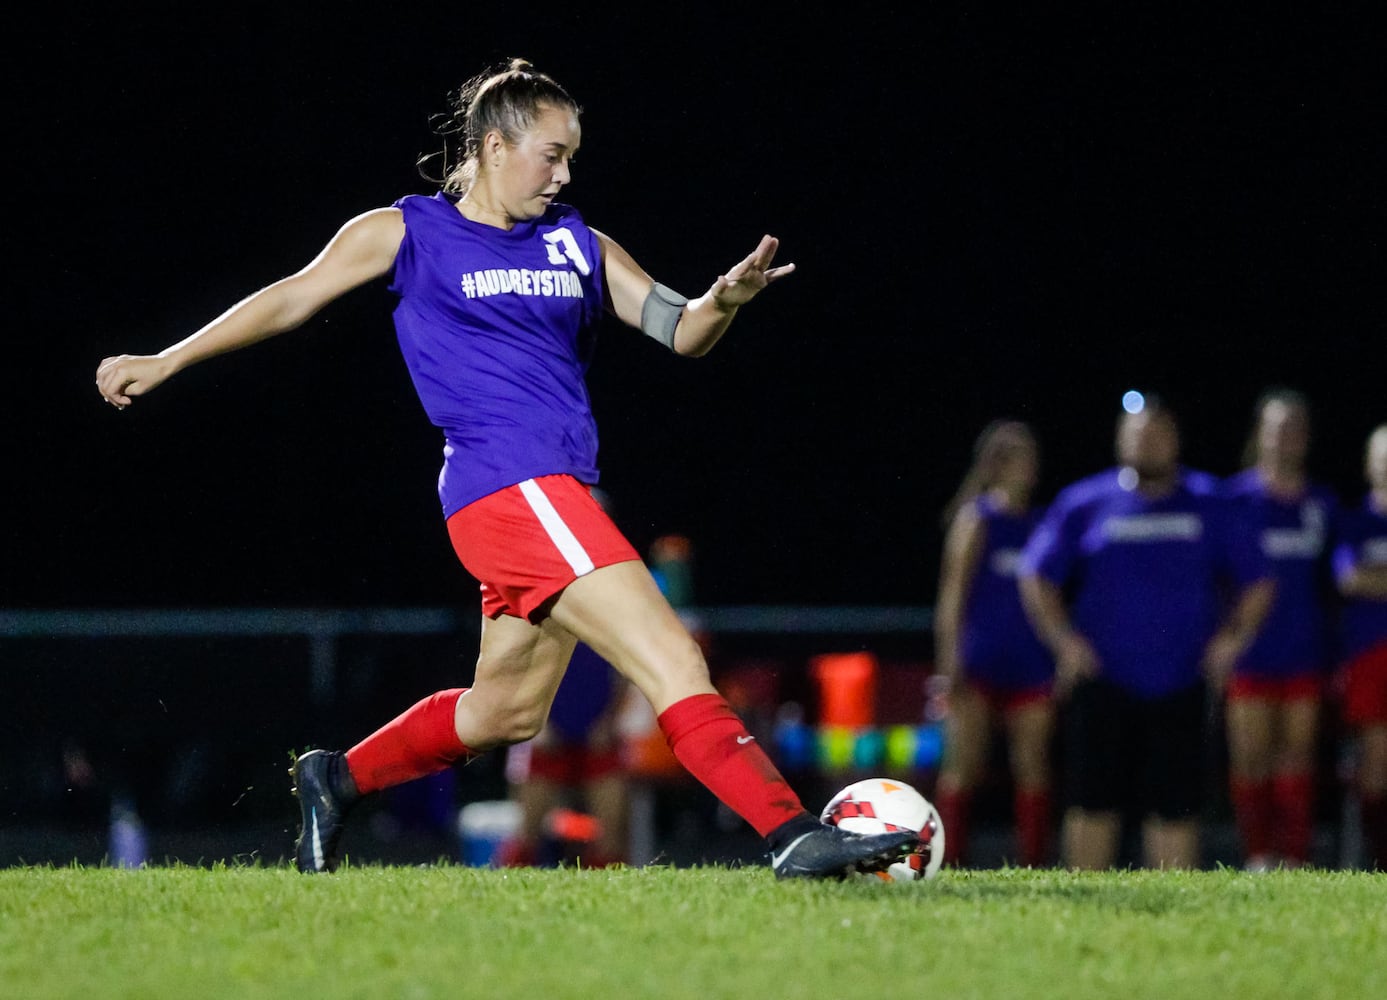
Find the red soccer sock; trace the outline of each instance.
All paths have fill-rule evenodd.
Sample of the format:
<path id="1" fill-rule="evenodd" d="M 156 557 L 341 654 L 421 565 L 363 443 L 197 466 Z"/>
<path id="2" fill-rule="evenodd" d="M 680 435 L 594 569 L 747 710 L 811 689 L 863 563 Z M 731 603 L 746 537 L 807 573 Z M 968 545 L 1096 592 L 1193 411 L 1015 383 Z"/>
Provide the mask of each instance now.
<path id="1" fill-rule="evenodd" d="M 1360 797 L 1360 823 L 1368 856 L 1366 863 L 1369 869 L 1375 868 L 1381 871 L 1387 871 L 1387 795 L 1378 793 Z"/>
<path id="2" fill-rule="evenodd" d="M 943 864 L 954 867 L 961 866 L 967 842 L 972 796 L 971 791 L 955 788 L 940 788 L 936 794 L 936 806 L 939 812 L 945 834 L 945 849 Z"/>
<path id="3" fill-rule="evenodd" d="M 800 799 L 722 697 L 716 693 L 686 697 L 672 705 L 659 715 L 658 721 L 672 751 L 683 766 L 725 804 L 749 823 L 763 837 L 786 822 L 807 814 Z"/>
<path id="4" fill-rule="evenodd" d="M 348 768 L 361 794 L 376 791 L 443 770 L 470 751 L 457 737 L 455 715 L 458 698 L 468 689 L 451 689 L 438 692 L 420 701 L 350 749 L 346 755 Z"/>
<path id="5" fill-rule="evenodd" d="M 1273 790 L 1271 781 L 1256 781 L 1234 778 L 1230 782 L 1230 793 L 1236 822 L 1243 844 L 1245 859 L 1269 856 L 1272 850 L 1272 814 Z"/>
<path id="6" fill-rule="evenodd" d="M 1027 867 L 1039 867 L 1047 864 L 1049 859 L 1052 816 L 1051 794 L 1048 789 L 1023 790 L 1019 789 L 1014 794 L 1014 813 L 1020 864 Z"/>
<path id="7" fill-rule="evenodd" d="M 1286 772 L 1275 775 L 1272 785 L 1272 801 L 1277 819 L 1276 826 L 1281 856 L 1291 864 L 1303 864 L 1308 861 L 1313 833 L 1314 783 L 1310 772 Z"/>

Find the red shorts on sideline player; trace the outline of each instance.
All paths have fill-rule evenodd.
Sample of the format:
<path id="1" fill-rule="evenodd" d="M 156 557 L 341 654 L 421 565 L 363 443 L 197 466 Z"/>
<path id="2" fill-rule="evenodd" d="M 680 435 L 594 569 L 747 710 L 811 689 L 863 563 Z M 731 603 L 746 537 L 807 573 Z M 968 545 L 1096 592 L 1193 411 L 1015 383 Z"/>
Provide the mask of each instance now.
<path id="1" fill-rule="evenodd" d="M 1344 703 L 1343 712 L 1346 722 L 1355 727 L 1377 724 L 1387 724 L 1387 642 L 1382 642 L 1364 651 L 1347 663 L 1344 669 Z"/>
<path id="2" fill-rule="evenodd" d="M 1255 700 L 1282 703 L 1321 699 L 1324 687 L 1324 678 L 1318 673 L 1301 673 L 1283 677 L 1268 677 L 1245 674 L 1236 674 L 1229 680 L 1226 695 L 1229 700 Z"/>

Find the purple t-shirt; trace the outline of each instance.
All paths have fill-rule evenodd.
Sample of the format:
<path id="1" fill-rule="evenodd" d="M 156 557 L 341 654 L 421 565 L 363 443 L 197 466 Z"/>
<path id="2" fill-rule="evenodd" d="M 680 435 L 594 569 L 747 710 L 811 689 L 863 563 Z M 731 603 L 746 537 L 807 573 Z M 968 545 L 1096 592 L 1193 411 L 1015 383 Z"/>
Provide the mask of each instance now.
<path id="1" fill-rule="evenodd" d="M 1039 516 L 1034 512 L 1017 515 L 1001 509 L 993 498 L 984 495 L 973 501 L 985 539 L 978 567 L 964 602 L 960 639 L 961 666 L 965 676 L 1004 687 L 1034 687 L 1052 679 L 1054 668 L 1049 651 L 1041 644 L 1023 610 L 1016 573 L 1021 551 Z"/>
<path id="2" fill-rule="evenodd" d="M 597 433 L 585 380 L 604 300 L 600 250 L 597 239 L 573 207 L 553 203 L 540 218 L 520 223 L 508 231 L 472 222 L 455 209 L 455 199 L 442 193 L 433 196 L 409 195 L 395 203 L 403 212 L 406 230 L 393 267 L 390 289 L 400 297 L 393 314 L 398 340 L 414 385 L 429 419 L 444 431 L 445 443 L 439 493 L 445 517 L 479 498 L 528 478 L 566 473 L 589 485 L 597 482 Z"/>
<path id="3" fill-rule="evenodd" d="M 1186 690 L 1200 682 L 1202 653 L 1217 627 L 1230 595 L 1270 573 L 1253 531 L 1236 521 L 1231 503 L 1217 491 L 1217 479 L 1205 473 L 1182 469 L 1178 486 L 1167 496 L 1153 499 L 1123 485 L 1123 470 L 1111 469 L 1073 484 L 1060 492 L 1023 550 L 1019 573 L 1038 575 L 1065 590 L 1074 627 L 1092 643 L 1101 662 L 1101 676 L 1141 698 L 1156 698 Z"/>
<path id="4" fill-rule="evenodd" d="M 1258 526 L 1261 547 L 1276 580 L 1276 597 L 1264 626 L 1237 666 L 1237 673 L 1261 677 L 1285 677 L 1324 670 L 1331 656 L 1327 614 L 1330 578 L 1328 571 L 1329 552 L 1337 518 L 1338 503 L 1330 489 L 1312 483 L 1302 498 L 1288 501 L 1269 494 L 1263 476 L 1253 468 L 1226 479 L 1223 489 L 1238 509 L 1238 517 Z"/>
<path id="5" fill-rule="evenodd" d="M 1387 511 L 1375 510 L 1369 497 L 1362 507 L 1345 513 L 1333 555 L 1335 578 L 1343 579 L 1355 566 L 1387 566 Z M 1374 646 L 1387 641 L 1387 600 L 1346 599 L 1342 612 L 1340 631 L 1341 654 L 1345 659 L 1356 656 Z"/>

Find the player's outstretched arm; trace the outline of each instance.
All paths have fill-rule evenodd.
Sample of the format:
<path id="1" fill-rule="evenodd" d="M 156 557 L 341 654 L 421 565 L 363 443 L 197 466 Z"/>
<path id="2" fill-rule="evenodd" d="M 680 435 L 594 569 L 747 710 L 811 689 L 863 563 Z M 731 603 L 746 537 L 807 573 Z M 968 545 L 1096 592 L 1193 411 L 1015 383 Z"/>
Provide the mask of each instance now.
<path id="1" fill-rule="evenodd" d="M 1274 579 L 1267 578 L 1248 585 L 1238 594 L 1224 621 L 1207 644 L 1204 652 L 1202 665 L 1208 679 L 1219 689 L 1224 686 L 1238 660 L 1253 642 L 1265 621 L 1275 600 L 1276 586 Z"/>
<path id="2" fill-rule="evenodd" d="M 707 292 L 685 304 L 674 331 L 672 348 L 678 353 L 687 356 L 701 356 L 711 350 L 729 326 L 739 307 L 749 301 L 770 283 L 793 272 L 795 264 L 771 266 L 780 243 L 776 237 L 766 235 L 749 255 L 717 278 Z M 597 233 L 603 249 L 603 258 L 611 305 L 616 316 L 631 326 L 641 327 L 643 311 L 654 282 L 626 251 L 604 234 Z"/>
<path id="3" fill-rule="evenodd" d="M 317 257 L 303 269 L 252 294 L 190 336 L 154 355 L 141 356 L 123 355 L 105 358 L 97 368 L 96 385 L 103 398 L 120 409 L 131 404 L 133 398 L 149 392 L 180 370 L 205 359 L 248 346 L 301 325 L 332 300 L 390 270 L 404 233 L 403 215 L 397 208 L 386 208 L 364 213 L 345 224 Z"/>
<path id="4" fill-rule="evenodd" d="M 1061 587 L 1038 574 L 1023 572 L 1018 579 L 1024 610 L 1037 635 L 1051 651 L 1056 665 L 1056 693 L 1063 697 L 1069 693 L 1078 681 L 1097 675 L 1102 669 L 1097 653 L 1087 639 L 1073 627 Z"/>
<path id="5" fill-rule="evenodd" d="M 1340 594 L 1346 598 L 1376 601 L 1387 601 L 1387 565 L 1359 563 L 1340 573 L 1337 578 L 1337 584 Z"/>

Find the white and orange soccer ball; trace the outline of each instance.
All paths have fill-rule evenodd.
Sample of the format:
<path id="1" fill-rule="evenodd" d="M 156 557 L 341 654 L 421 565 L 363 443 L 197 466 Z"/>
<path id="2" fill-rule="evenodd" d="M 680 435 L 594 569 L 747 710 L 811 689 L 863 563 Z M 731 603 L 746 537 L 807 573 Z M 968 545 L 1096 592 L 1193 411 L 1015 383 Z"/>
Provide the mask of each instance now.
<path id="1" fill-rule="evenodd" d="M 821 821 L 854 833 L 871 834 L 909 830 L 919 834 L 919 846 L 915 851 L 875 876 L 893 882 L 932 878 L 941 866 L 944 852 L 945 832 L 941 818 L 934 805 L 909 784 L 894 779 L 877 777 L 857 781 L 840 790 L 826 805 L 820 817 Z"/>

